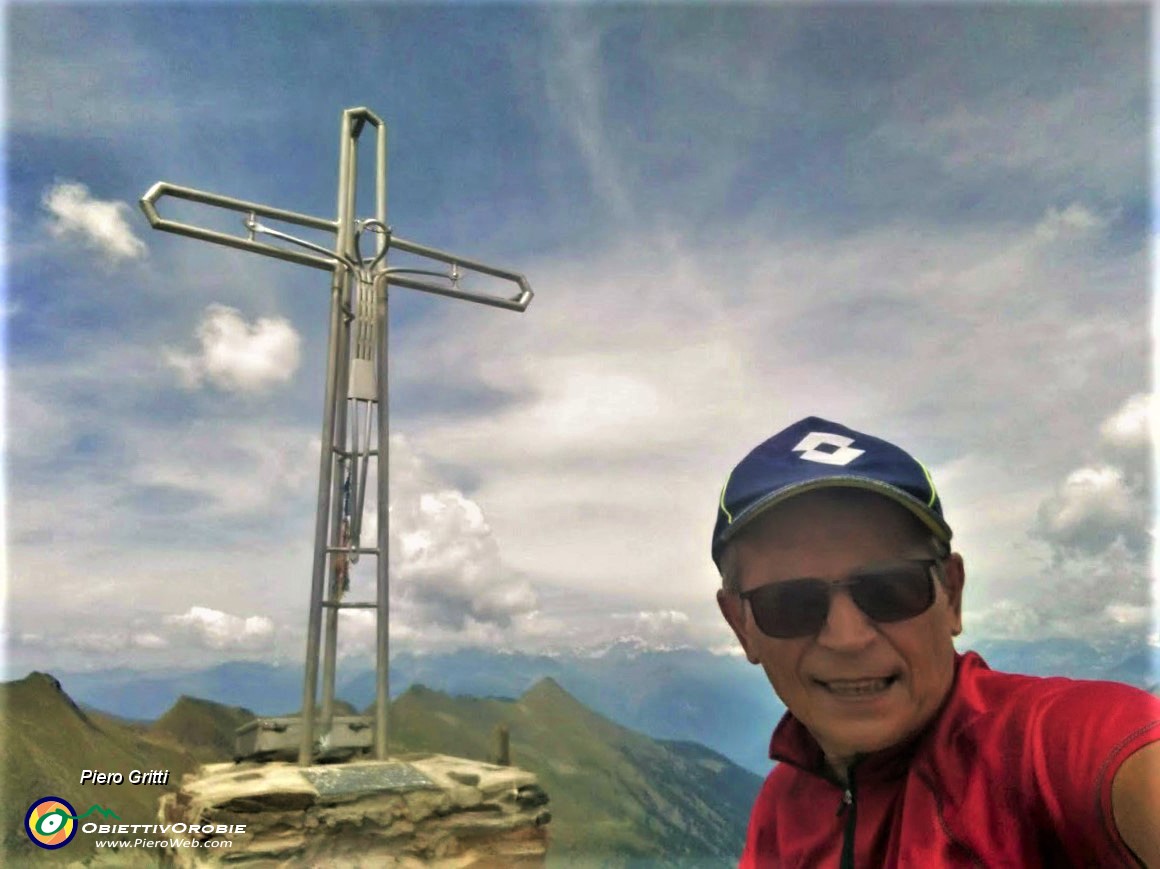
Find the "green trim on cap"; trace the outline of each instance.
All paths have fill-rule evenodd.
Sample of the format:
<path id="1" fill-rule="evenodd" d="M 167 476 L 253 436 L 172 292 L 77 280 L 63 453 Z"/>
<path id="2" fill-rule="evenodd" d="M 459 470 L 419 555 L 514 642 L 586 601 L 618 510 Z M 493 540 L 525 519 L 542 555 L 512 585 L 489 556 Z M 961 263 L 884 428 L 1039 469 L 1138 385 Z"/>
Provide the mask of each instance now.
<path id="1" fill-rule="evenodd" d="M 916 463 L 918 463 L 923 472 L 931 491 L 931 497 L 927 505 L 929 507 L 933 508 L 934 503 L 938 497 L 935 485 L 932 477 L 925 465 L 920 461 L 915 459 Z"/>
<path id="2" fill-rule="evenodd" d="M 931 505 L 925 505 L 915 497 L 888 484 L 861 477 L 848 476 L 817 479 L 787 487 L 753 504 L 735 520 L 731 516 L 729 528 L 721 535 L 719 545 L 725 544 L 756 518 L 770 508 L 798 495 L 827 488 L 851 488 L 869 491 L 882 495 L 904 507 L 923 522 L 944 543 L 950 543 L 949 526 L 939 523 L 937 516 L 931 512 L 932 498 Z"/>
<path id="3" fill-rule="evenodd" d="M 733 516 L 727 508 L 725 503 L 727 486 L 731 478 L 732 470 L 722 487 L 720 495 L 720 509 L 725 515 L 730 525 L 733 523 Z"/>

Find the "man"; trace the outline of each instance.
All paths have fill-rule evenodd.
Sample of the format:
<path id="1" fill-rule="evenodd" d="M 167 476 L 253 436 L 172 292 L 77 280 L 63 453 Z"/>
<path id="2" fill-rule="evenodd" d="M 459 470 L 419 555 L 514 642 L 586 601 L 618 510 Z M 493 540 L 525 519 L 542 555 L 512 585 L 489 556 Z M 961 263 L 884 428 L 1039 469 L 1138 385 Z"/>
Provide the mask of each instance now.
<path id="1" fill-rule="evenodd" d="M 976 653 L 956 654 L 952 638 L 960 633 L 964 562 L 949 546 L 952 534 L 930 475 L 916 459 L 890 443 L 813 416 L 796 423 L 757 447 L 734 468 L 721 493 L 711 552 L 723 578 L 718 604 L 752 664 L 760 664 L 788 711 L 772 734 L 770 754 L 776 762 L 753 807 L 741 867 L 1160 866 L 1160 698 L 1118 683 L 1036 678 L 991 671 Z"/>

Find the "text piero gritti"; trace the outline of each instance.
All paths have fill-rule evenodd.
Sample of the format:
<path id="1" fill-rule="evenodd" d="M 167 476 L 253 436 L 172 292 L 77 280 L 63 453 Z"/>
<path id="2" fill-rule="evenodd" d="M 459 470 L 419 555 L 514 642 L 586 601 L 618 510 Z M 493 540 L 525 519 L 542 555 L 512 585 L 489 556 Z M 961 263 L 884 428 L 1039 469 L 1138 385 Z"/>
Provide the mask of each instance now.
<path id="1" fill-rule="evenodd" d="M 166 769 L 160 769 L 145 771 L 136 769 L 129 772 L 127 780 L 129 784 L 138 785 L 154 785 L 163 786 L 169 784 L 170 771 Z M 121 772 L 103 772 L 91 769 L 84 769 L 80 776 L 80 784 L 113 785 L 119 785 L 125 783 L 127 777 Z"/>

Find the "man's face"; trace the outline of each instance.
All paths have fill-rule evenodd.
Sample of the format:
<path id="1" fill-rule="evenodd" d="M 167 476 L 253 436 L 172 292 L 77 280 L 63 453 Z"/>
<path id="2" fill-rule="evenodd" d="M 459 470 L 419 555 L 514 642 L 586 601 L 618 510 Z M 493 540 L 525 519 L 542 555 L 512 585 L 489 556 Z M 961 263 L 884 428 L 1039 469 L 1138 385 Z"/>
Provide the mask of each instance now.
<path id="1" fill-rule="evenodd" d="M 778 696 L 815 737 L 831 761 L 842 767 L 855 754 L 876 751 L 898 743 L 925 726 L 942 703 L 953 680 L 954 649 L 952 637 L 961 631 L 962 560 L 957 554 L 942 562 L 947 584 L 935 581 L 935 603 L 919 616 L 899 622 L 877 623 L 863 613 L 844 589 L 833 590 L 826 622 L 816 634 L 792 639 L 769 638 L 757 627 L 749 605 L 733 593 L 718 592 L 720 606 L 751 662 L 761 664 Z M 930 558 L 907 511 L 887 499 L 870 493 L 823 491 L 801 495 L 775 507 L 735 543 L 742 591 L 797 578 L 843 579 L 865 567 L 912 558 Z M 887 686 L 867 681 L 889 679 Z"/>

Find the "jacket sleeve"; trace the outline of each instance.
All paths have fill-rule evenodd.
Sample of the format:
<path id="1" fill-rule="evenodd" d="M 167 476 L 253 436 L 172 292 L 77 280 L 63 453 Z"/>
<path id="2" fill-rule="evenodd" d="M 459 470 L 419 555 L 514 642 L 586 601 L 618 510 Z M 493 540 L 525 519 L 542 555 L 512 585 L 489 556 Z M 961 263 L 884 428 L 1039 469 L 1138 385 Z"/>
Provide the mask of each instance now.
<path id="1" fill-rule="evenodd" d="M 1030 709 L 1023 775 L 1028 793 L 1035 795 L 1031 810 L 1039 813 L 1081 865 L 1138 865 L 1118 833 L 1112 811 L 1112 783 L 1121 765 L 1133 752 L 1160 739 L 1160 698 L 1120 683 L 1060 680 L 1055 689 L 1044 694 Z"/>

